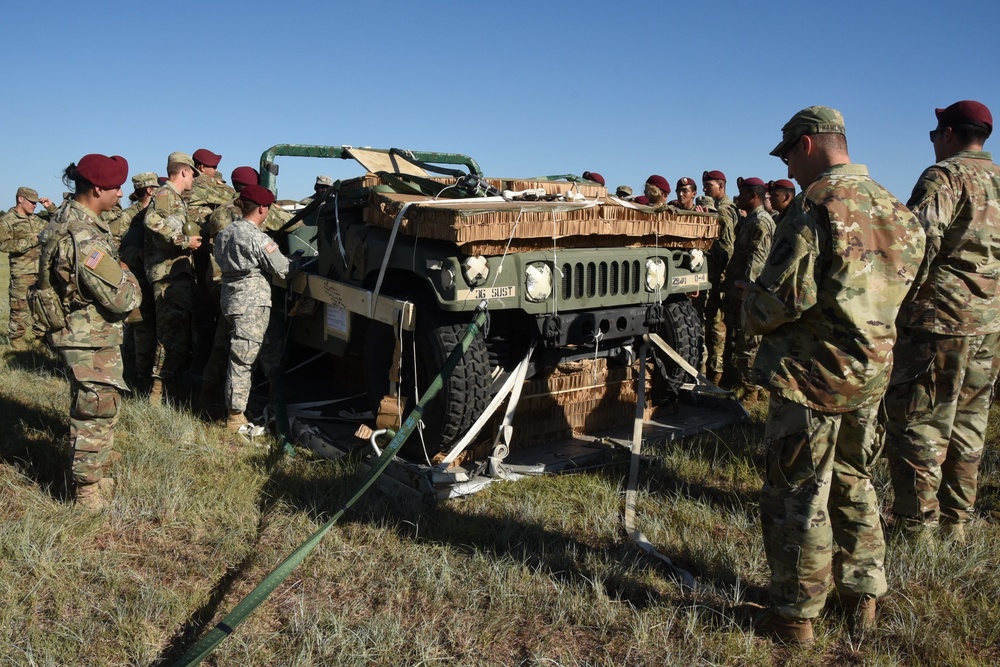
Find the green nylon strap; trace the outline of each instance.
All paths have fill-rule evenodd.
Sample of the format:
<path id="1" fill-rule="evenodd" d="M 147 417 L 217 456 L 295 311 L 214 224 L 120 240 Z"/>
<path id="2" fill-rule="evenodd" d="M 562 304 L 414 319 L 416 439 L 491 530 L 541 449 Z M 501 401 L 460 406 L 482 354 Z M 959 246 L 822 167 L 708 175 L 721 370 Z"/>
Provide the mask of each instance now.
<path id="1" fill-rule="evenodd" d="M 482 328 L 486 318 L 486 301 L 479 303 L 475 316 L 458 345 L 454 348 L 415 408 L 410 412 L 400 429 L 375 462 L 356 493 L 320 528 L 279 565 L 248 595 L 210 631 L 192 646 L 174 663 L 175 667 L 191 667 L 199 664 L 259 606 L 277 588 L 320 542 L 328 531 L 351 506 L 358 501 L 388 466 L 411 433 L 416 429 L 426 405 L 443 387 L 444 379 L 450 375 L 471 346 L 472 341 Z"/>

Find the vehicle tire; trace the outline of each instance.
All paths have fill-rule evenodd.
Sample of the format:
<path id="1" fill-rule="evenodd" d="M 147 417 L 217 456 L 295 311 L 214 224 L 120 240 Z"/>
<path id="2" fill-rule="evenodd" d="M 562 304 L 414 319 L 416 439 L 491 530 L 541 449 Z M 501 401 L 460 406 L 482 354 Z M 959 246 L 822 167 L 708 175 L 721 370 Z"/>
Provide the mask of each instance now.
<path id="1" fill-rule="evenodd" d="M 480 332 L 473 340 L 469 349 L 424 412 L 423 444 L 418 433 L 413 433 L 401 451 L 410 458 L 423 458 L 425 443 L 428 456 L 432 456 L 455 443 L 484 411 L 491 394 L 491 371 L 489 357 L 483 336 Z M 405 416 L 417 402 L 414 396 L 414 347 L 416 351 L 417 384 L 421 396 L 464 335 L 471 313 L 462 318 L 450 318 L 446 321 L 428 307 L 418 308 L 417 328 L 415 332 L 403 332 L 400 393 L 406 400 Z M 373 413 L 377 413 L 380 401 L 389 391 L 389 371 L 394 349 L 393 330 L 391 326 L 378 322 L 370 322 L 364 349 L 364 373 L 365 387 Z"/>
<path id="2" fill-rule="evenodd" d="M 669 345 L 696 369 L 700 368 L 701 358 L 704 341 L 704 323 L 693 303 L 689 298 L 663 304 L 664 321 L 660 326 L 658 332 L 665 342 Z M 664 398 L 669 394 L 675 394 L 682 384 L 694 381 L 692 377 L 656 347 L 652 346 L 659 362 L 663 364 L 666 373 L 657 372 L 653 374 L 653 387 L 654 397 Z"/>

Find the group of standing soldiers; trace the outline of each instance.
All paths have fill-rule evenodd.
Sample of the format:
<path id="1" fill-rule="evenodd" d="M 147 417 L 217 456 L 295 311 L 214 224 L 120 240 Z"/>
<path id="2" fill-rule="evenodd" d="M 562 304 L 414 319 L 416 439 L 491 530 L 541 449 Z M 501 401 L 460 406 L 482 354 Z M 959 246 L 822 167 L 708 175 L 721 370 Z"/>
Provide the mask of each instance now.
<path id="1" fill-rule="evenodd" d="M 119 203 L 129 167 L 124 157 L 90 154 L 65 169 L 63 180 L 73 190 L 59 208 L 30 188 L 18 189 L 16 206 L 0 219 L 0 248 L 10 253 L 11 275 L 10 341 L 13 349 L 28 349 L 41 339 L 62 356 L 71 377 L 70 425 L 73 486 L 77 502 L 91 508 L 104 508 L 114 481 L 103 473 L 112 454 L 113 434 L 124 390 L 146 393 L 151 403 L 162 403 L 165 397 L 181 399 L 183 373 L 194 371 L 202 373 L 201 408 L 226 407 L 226 426 L 236 432 L 249 426 L 244 413 L 249 393 L 251 371 L 257 359 L 270 375 L 276 370 L 281 344 L 270 323 L 271 300 L 268 275 L 287 276 L 290 262 L 260 227 L 280 228 L 292 217 L 274 204 L 274 194 L 258 184 L 258 172 L 247 166 L 233 171 L 233 189 L 216 172 L 221 157 L 202 148 L 192 156 L 178 151 L 169 155 L 165 180 L 150 171 L 133 176 L 132 204 L 122 211 Z M 127 384 L 122 349 L 127 334 L 131 351 Z M 38 202 L 46 208 L 39 216 L 33 212 Z"/>

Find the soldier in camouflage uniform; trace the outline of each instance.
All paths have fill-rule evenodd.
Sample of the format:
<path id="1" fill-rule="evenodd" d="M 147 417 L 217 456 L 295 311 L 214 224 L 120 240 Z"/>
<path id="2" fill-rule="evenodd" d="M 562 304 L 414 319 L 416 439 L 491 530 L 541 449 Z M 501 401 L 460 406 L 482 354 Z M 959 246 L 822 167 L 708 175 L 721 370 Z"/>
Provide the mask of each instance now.
<path id="1" fill-rule="evenodd" d="M 697 189 L 695 181 L 688 177 L 682 177 L 677 181 L 676 188 L 677 199 L 668 202 L 668 205 L 683 210 L 703 212 L 706 210 L 696 202 L 695 197 Z"/>
<path id="2" fill-rule="evenodd" d="M 280 359 L 280 327 L 271 322 L 271 299 L 270 276 L 287 277 L 290 267 L 288 259 L 281 254 L 276 243 L 260 230 L 275 196 L 263 186 L 249 185 L 243 188 L 237 203 L 243 215 L 218 233 L 215 241 L 214 254 L 222 272 L 221 308 L 231 331 L 229 364 L 226 382 L 226 395 L 229 412 L 226 427 L 235 432 L 248 423 L 244 414 L 249 394 L 253 367 L 258 358 L 265 373 L 270 379 L 277 370 Z"/>
<path id="3" fill-rule="evenodd" d="M 167 167 L 168 181 L 157 190 L 146 212 L 145 221 L 144 259 L 147 278 L 151 284 L 155 298 L 157 343 L 152 385 L 149 397 L 152 404 L 162 403 L 164 392 L 177 394 L 179 377 L 186 369 L 191 348 L 193 300 L 193 270 L 191 252 L 201 246 L 201 236 L 187 225 L 187 207 L 182 197 L 183 192 L 190 189 L 197 174 L 192 157 L 184 153 L 177 152 L 169 154 Z"/>
<path id="4" fill-rule="evenodd" d="M 735 287 L 736 280 L 751 283 L 755 281 L 763 268 L 770 250 L 775 227 L 774 222 L 763 206 L 767 187 L 760 178 L 737 179 L 739 191 L 737 203 L 740 209 L 748 211 L 748 215 L 738 223 L 733 256 L 726 271 L 725 310 L 726 339 L 725 359 L 731 359 L 737 376 L 737 387 L 743 400 L 749 402 L 756 401 L 758 390 L 751 377 L 756 351 L 760 343 L 760 337 L 745 330 L 741 321 L 742 301 L 742 291 Z"/>
<path id="5" fill-rule="evenodd" d="M 722 382 L 725 369 L 729 362 L 725 358 L 726 329 L 723 308 L 725 271 L 732 257 L 735 239 L 735 230 L 739 218 L 735 204 L 725 193 L 726 179 L 724 172 L 716 170 L 703 172 L 702 182 L 704 194 L 714 200 L 719 224 L 719 234 L 709 252 L 708 271 L 712 288 L 707 296 L 704 308 L 705 320 L 706 371 L 710 380 L 717 385 Z"/>
<path id="6" fill-rule="evenodd" d="M 126 389 L 121 358 L 122 319 L 140 303 L 141 291 L 135 277 L 119 261 L 109 229 L 99 214 L 111 209 L 121 195 L 121 185 L 126 179 L 128 168 L 125 158 L 91 154 L 65 169 L 64 180 L 75 185 L 75 197 L 61 205 L 46 231 L 40 262 L 40 287 L 55 289 L 64 323 L 50 332 L 53 347 L 60 352 L 68 369 L 72 397 L 70 411 L 70 437 L 73 453 L 72 470 L 77 503 L 92 509 L 106 507 L 113 480 L 104 476 L 103 469 L 111 454 L 121 401 L 121 391 Z"/>
<path id="7" fill-rule="evenodd" d="M 206 362 L 202 376 L 202 388 L 199 400 L 200 407 L 210 416 L 214 415 L 216 405 L 220 405 L 230 353 L 230 331 L 228 323 L 217 314 L 217 321 L 211 354 Z M 238 206 L 238 196 L 230 202 L 214 211 L 203 229 L 203 240 L 212 248 L 215 237 L 233 221 L 244 216 Z M 260 176 L 252 167 L 244 166 L 234 169 L 231 178 L 237 192 L 241 192 L 246 185 L 257 185 Z M 263 228 L 271 231 L 281 229 L 293 216 L 279 206 L 270 206 L 264 223 Z M 209 274 L 204 278 L 210 288 L 214 303 L 219 307 L 222 276 L 218 264 L 212 255 Z"/>
<path id="8" fill-rule="evenodd" d="M 15 205 L 0 217 L 0 250 L 8 254 L 10 277 L 9 291 L 10 315 L 8 332 L 11 346 L 16 349 L 28 349 L 34 339 L 41 339 L 45 332 L 33 318 L 27 303 L 28 290 L 36 283 L 40 250 L 39 235 L 46 226 L 48 214 L 55 211 L 55 205 L 47 198 L 40 198 L 35 190 L 27 187 L 21 187 L 17 189 Z M 45 218 L 34 213 L 37 203 L 42 203 L 46 211 Z"/>
<path id="9" fill-rule="evenodd" d="M 299 201 L 300 205 L 306 206 L 311 203 L 314 199 L 320 199 L 325 198 L 333 183 L 333 179 L 329 176 L 321 175 L 316 178 L 314 186 L 314 193 L 311 195 Z"/>
<path id="10" fill-rule="evenodd" d="M 227 184 L 218 169 L 222 156 L 204 148 L 200 148 L 191 154 L 199 173 L 189 191 L 184 194 L 188 209 L 188 222 L 196 228 L 204 239 L 206 235 L 201 230 L 215 210 L 233 201 L 237 192 Z M 200 368 L 207 363 L 212 347 L 213 336 L 216 328 L 218 305 L 217 293 L 213 294 L 212 285 L 204 279 L 210 270 L 211 248 L 205 243 L 191 255 L 194 267 L 193 298 L 193 367 Z"/>
<path id="11" fill-rule="evenodd" d="M 785 179 L 768 181 L 768 191 L 770 195 L 770 201 L 774 211 L 772 218 L 777 227 L 795 196 L 795 187 L 791 180 Z"/>
<path id="12" fill-rule="evenodd" d="M 810 107 L 795 114 L 782 129 L 782 140 L 771 153 L 781 158 L 802 188 L 777 232 L 765 266 L 756 282 L 734 285 L 745 292 L 742 315 L 748 332 L 763 336 L 754 367 L 757 381 L 771 390 L 766 432 L 766 472 L 760 503 L 765 552 L 771 572 L 769 622 L 763 629 L 787 642 L 812 642 L 812 620 L 822 611 L 832 578 L 855 636 L 874 625 L 876 598 L 886 592 L 884 564 L 885 545 L 871 470 L 880 452 L 877 411 L 891 374 L 896 314 L 917 274 L 924 247 L 924 233 L 918 221 L 896 198 L 868 176 L 866 167 L 850 163 L 841 113 L 827 107 Z"/>
<path id="13" fill-rule="evenodd" d="M 131 313 L 125 323 L 125 342 L 123 348 L 126 372 L 125 377 L 137 392 L 148 393 L 152 385 L 152 372 L 156 350 L 155 299 L 151 285 L 146 277 L 144 260 L 145 244 L 145 218 L 148 207 L 158 187 L 158 176 L 152 172 L 144 172 L 132 177 L 133 193 L 128 197 L 132 203 L 112 225 L 112 234 L 120 238 L 119 252 L 121 259 L 136 277 L 140 285 L 143 297 L 140 307 Z"/>
<path id="14" fill-rule="evenodd" d="M 938 126 L 931 134 L 937 162 L 920 176 L 908 204 L 927 231 L 927 253 L 912 296 L 900 311 L 897 362 L 885 403 L 888 418 L 886 447 L 895 495 L 893 509 L 898 525 L 919 534 L 940 524 L 945 536 L 959 543 L 965 542 L 965 526 L 972 514 L 993 386 L 1000 366 L 1000 170 L 982 146 L 992 132 L 992 116 L 984 104 L 963 100 L 936 112 Z"/>

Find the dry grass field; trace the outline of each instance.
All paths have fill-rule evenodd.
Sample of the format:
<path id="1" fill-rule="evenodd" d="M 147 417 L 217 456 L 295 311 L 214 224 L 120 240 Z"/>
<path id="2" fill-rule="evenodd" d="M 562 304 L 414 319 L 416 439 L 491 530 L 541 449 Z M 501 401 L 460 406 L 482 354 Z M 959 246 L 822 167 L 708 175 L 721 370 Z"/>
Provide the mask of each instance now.
<path id="1" fill-rule="evenodd" d="M 683 594 L 661 565 L 643 555 L 626 537 L 621 522 L 628 458 L 597 470 L 492 485 L 477 495 L 428 507 L 399 503 L 373 489 L 344 517 L 310 556 L 249 619 L 227 638 L 206 664 L 247 667 L 283 665 L 623 665 L 995 665 L 1000 662 L 1000 579 L 997 575 L 1000 529 L 988 513 L 1000 506 L 996 416 L 983 468 L 980 507 L 968 547 L 891 542 L 887 562 L 890 592 L 881 602 L 877 630 L 860 645 L 850 642 L 834 594 L 817 626 L 818 641 L 814 647 L 792 650 L 755 636 L 744 602 L 766 603 L 767 572 L 759 532 L 758 507 L 764 414 L 756 412 L 751 423 L 669 444 L 651 444 L 642 474 L 638 523 L 655 545 L 713 589 L 694 597 Z M 115 446 L 123 456 L 112 472 L 118 483 L 110 510 L 92 515 L 64 501 L 68 388 L 58 360 L 44 352 L 16 352 L 0 344 L 0 666 L 170 665 L 338 508 L 358 488 L 357 459 L 329 462 L 304 451 L 274 462 L 263 447 L 248 446 L 188 413 L 126 399 Z M 886 507 L 891 493 L 883 464 L 876 482 Z"/>

